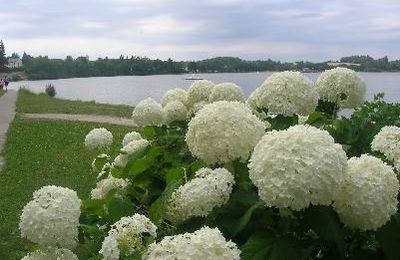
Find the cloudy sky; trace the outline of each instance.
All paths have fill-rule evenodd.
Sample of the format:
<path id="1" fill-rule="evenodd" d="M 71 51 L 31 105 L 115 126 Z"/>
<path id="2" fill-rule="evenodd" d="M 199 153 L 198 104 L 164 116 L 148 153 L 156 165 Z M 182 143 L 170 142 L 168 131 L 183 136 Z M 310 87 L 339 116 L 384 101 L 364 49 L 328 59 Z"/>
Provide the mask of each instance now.
<path id="1" fill-rule="evenodd" d="M 386 55 L 391 59 L 400 59 L 400 0 L 234 0 L 63 0 L 0 0 L 0 38 L 5 42 L 7 54 L 14 52 L 62 58 L 68 55 L 74 56 L 87 55 L 92 59 L 99 57 L 117 57 L 121 54 L 145 56 L 165 59 L 169 57 L 179 60 L 201 59 L 218 56 L 236 56 L 247 59 L 265 59 L 269 58 L 286 61 L 305 60 L 317 61 L 334 60 L 346 55 L 359 54 L 367 54 L 377 57 Z"/>

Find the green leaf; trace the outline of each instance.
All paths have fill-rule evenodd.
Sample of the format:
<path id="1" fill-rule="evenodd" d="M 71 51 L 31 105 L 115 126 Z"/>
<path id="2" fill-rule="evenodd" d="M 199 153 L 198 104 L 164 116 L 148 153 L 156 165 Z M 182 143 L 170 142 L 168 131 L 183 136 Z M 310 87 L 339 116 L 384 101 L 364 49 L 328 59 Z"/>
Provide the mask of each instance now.
<path id="1" fill-rule="evenodd" d="M 184 179 L 186 169 L 182 167 L 177 167 L 179 168 L 174 168 L 167 170 L 165 177 L 165 178 L 167 185 L 180 180 Z"/>
<path id="2" fill-rule="evenodd" d="M 155 127 L 153 126 L 148 126 L 144 128 L 142 132 L 142 136 L 146 139 L 153 139 L 156 134 Z"/>
<path id="3" fill-rule="evenodd" d="M 116 198 L 112 198 L 110 202 L 108 203 L 107 208 L 108 213 L 107 218 L 107 219 L 111 224 L 117 221 L 122 218 L 120 217 L 128 216 L 132 215 L 134 212 L 134 206 L 130 200 L 128 199 Z"/>
<path id="4" fill-rule="evenodd" d="M 307 226 L 315 231 L 316 233 L 321 239 L 335 243 L 335 244 L 340 255 L 344 256 L 345 252 L 344 231 L 342 226 L 337 215 L 331 207 L 321 206 L 312 206 L 307 208 L 304 214 L 304 216 Z"/>
<path id="5" fill-rule="evenodd" d="M 82 203 L 81 210 L 83 215 L 90 216 L 103 216 L 105 215 L 104 200 L 96 199 L 87 199 L 89 200 L 84 200 Z"/>
<path id="6" fill-rule="evenodd" d="M 377 231 L 377 238 L 387 259 L 392 260 L 396 260 L 400 259 L 400 248 L 399 244 L 400 238 L 400 213 L 395 214 L 397 215 L 392 216 L 391 220 L 385 225 Z"/>
<path id="7" fill-rule="evenodd" d="M 107 162 L 109 162 L 109 159 L 106 157 L 104 157 L 100 155 L 99 156 L 95 158 L 94 163 L 94 165 L 97 171 L 100 171 Z"/>
<path id="8" fill-rule="evenodd" d="M 235 236 L 245 229 L 250 220 L 253 213 L 257 208 L 263 207 L 264 203 L 262 201 L 258 201 L 258 202 L 248 209 L 245 213 L 239 220 L 234 231 L 233 232 L 233 236 Z"/>
<path id="9" fill-rule="evenodd" d="M 280 260 L 301 259 L 308 259 L 310 258 L 306 257 L 307 253 L 307 249 L 301 241 L 297 240 L 290 236 L 284 236 L 276 239 L 272 248 L 271 253 L 268 257 L 267 259 L 276 260 Z"/>
<path id="10" fill-rule="evenodd" d="M 267 259 L 268 255 L 270 254 L 270 250 L 271 250 L 275 239 L 274 235 L 265 231 L 258 231 L 251 235 L 249 239 L 246 242 L 241 248 L 242 253 L 241 254 L 241 258 L 247 260 L 262 260 Z"/>
<path id="11" fill-rule="evenodd" d="M 165 217 L 165 213 L 168 201 L 170 198 L 172 194 L 183 182 L 181 179 L 180 181 L 176 181 L 171 183 L 167 185 L 165 189 L 159 198 L 155 201 L 154 201 L 150 207 L 149 212 L 149 218 L 154 224 L 158 225 L 162 222 Z"/>
<path id="12" fill-rule="evenodd" d="M 307 122 L 305 123 L 315 127 L 323 127 L 327 120 L 327 118 L 324 113 L 316 111 L 308 116 Z"/>
<path id="13" fill-rule="evenodd" d="M 298 116 L 296 115 L 290 117 L 281 115 L 277 115 L 277 116 L 273 118 L 269 118 L 268 120 L 272 127 L 272 129 L 279 130 L 283 130 L 289 128 L 290 126 L 297 125 L 298 123 Z"/>

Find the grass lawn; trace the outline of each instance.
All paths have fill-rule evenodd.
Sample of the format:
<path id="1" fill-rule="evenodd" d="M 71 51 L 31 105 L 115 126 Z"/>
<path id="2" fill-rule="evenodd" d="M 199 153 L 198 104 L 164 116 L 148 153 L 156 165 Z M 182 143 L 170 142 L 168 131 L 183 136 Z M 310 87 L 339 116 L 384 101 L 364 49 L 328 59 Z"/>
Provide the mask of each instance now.
<path id="1" fill-rule="evenodd" d="M 104 126 L 114 134 L 114 144 L 109 154 L 116 155 L 119 151 L 124 134 L 132 130 L 131 128 L 123 126 L 103 125 L 95 123 L 31 120 L 22 119 L 17 117 L 10 126 L 6 143 L 3 153 L 6 163 L 5 167 L 0 175 L 0 260 L 21 259 L 27 252 L 31 250 L 33 245 L 27 241 L 20 238 L 20 233 L 18 229 L 19 217 L 25 204 L 31 200 L 33 191 L 45 185 L 57 185 L 74 189 L 82 200 L 87 198 L 96 181 L 96 174 L 91 171 L 91 161 L 98 153 L 85 150 L 83 143 L 85 135 L 94 127 Z M 52 100 L 41 95 L 32 98 L 30 94 L 24 92 L 20 94 L 19 109 L 23 108 L 25 112 L 39 112 L 41 102 L 46 104 L 40 109 L 49 108 L 56 109 L 56 104 L 68 104 L 63 101 Z M 95 112 L 94 103 L 82 103 L 82 107 L 69 108 L 65 107 L 58 112 L 80 112 L 85 107 L 93 107 L 92 112 Z M 45 112 L 56 112 L 50 109 Z M 114 110 L 104 110 L 110 113 Z"/>
<path id="2" fill-rule="evenodd" d="M 17 112 L 24 113 L 55 113 L 78 114 L 88 114 L 105 115 L 123 117 L 130 117 L 132 113 L 133 107 L 124 105 L 119 105 L 101 104 L 93 102 L 81 101 L 76 101 L 53 98 L 44 93 L 38 94 L 33 93 L 25 89 L 21 89 L 18 94 L 17 104 Z"/>

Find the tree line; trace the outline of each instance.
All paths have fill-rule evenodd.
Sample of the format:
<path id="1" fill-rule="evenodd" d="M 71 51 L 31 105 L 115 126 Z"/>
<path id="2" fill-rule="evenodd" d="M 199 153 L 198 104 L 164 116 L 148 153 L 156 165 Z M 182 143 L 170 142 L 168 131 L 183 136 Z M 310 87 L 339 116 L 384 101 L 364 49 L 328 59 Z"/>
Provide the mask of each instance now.
<path id="1" fill-rule="evenodd" d="M 236 72 L 275 71 L 294 70 L 308 72 L 314 72 L 323 71 L 333 67 L 327 62 L 323 62 L 317 63 L 304 61 L 294 62 L 286 62 L 274 61 L 270 59 L 266 60 L 253 60 L 251 61 L 233 57 L 220 57 L 196 61 L 175 61 L 171 59 L 166 60 L 152 59 L 145 57 L 133 56 L 127 57 L 122 55 L 118 58 L 99 58 L 96 60 L 90 60 L 88 56 L 75 58 L 68 56 L 64 59 L 53 59 L 46 56 L 42 56 L 34 57 L 26 53 L 22 55 L 23 68 L 18 70 L 24 71 L 28 79 L 36 80 L 39 79 L 56 79 L 61 78 L 86 77 L 128 75 L 176 74 L 187 73 L 203 73 Z M 375 59 L 367 55 L 363 56 L 354 56 L 344 57 L 339 60 L 343 63 L 350 63 L 348 66 L 357 71 L 400 71 L 400 60 L 389 61 L 387 57 Z M 4 49 L 4 45 L 0 40 L 0 71 L 11 71 L 4 66 L 8 63 Z M 20 57 L 17 53 L 13 53 L 11 57 L 16 58 Z"/>

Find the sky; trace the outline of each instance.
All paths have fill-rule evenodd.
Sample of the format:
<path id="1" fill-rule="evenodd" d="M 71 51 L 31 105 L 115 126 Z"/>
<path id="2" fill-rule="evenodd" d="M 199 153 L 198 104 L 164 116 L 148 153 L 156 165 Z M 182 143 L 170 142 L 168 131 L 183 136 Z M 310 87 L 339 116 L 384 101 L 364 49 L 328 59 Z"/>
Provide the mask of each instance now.
<path id="1" fill-rule="evenodd" d="M 0 0 L 0 37 L 4 42 L 7 54 L 26 52 L 34 56 L 45 55 L 54 58 L 64 58 L 68 55 L 75 57 L 88 55 L 92 60 L 99 57 L 138 56 L 146 56 L 152 58 L 183 60 L 196 60 L 221 56 L 233 56 L 251 60 L 271 58 L 275 60 L 290 61 L 306 60 L 313 61 L 336 60 L 343 56 L 368 54 L 376 58 L 387 55 L 391 60 L 400 58 L 400 0 L 222 0 L 58 0 Z"/>

